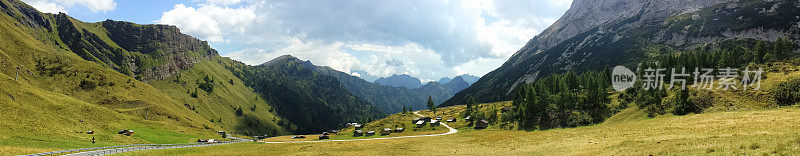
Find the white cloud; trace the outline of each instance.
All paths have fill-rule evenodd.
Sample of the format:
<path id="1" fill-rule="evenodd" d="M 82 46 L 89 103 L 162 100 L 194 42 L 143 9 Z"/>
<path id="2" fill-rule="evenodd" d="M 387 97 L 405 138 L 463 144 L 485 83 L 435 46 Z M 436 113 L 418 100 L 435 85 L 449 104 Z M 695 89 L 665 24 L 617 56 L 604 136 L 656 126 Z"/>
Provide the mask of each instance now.
<path id="1" fill-rule="evenodd" d="M 71 7 L 74 5 L 81 5 L 85 6 L 94 12 L 105 11 L 110 11 L 115 9 L 116 7 L 116 2 L 113 1 L 115 0 L 54 0 L 56 1 L 67 6 L 67 7 Z"/>
<path id="2" fill-rule="evenodd" d="M 477 25 L 476 28 L 478 36 L 491 46 L 490 55 L 496 57 L 509 57 L 517 50 L 522 47 L 522 45 L 539 31 L 533 28 L 522 26 L 525 24 L 516 23 L 506 20 L 500 20 L 500 21 L 485 25 Z"/>
<path id="3" fill-rule="evenodd" d="M 418 77 L 421 79 L 429 79 L 433 77 L 442 77 L 453 74 L 451 70 L 445 65 L 441 55 L 416 43 L 410 43 L 400 46 L 379 45 L 367 44 L 354 44 L 347 47 L 354 52 L 364 52 L 371 53 L 369 61 L 362 63 L 356 70 L 365 71 L 371 75 L 383 77 L 391 76 L 393 74 L 406 74 Z"/>
<path id="4" fill-rule="evenodd" d="M 172 10 L 162 13 L 162 17 L 154 22 L 161 24 L 176 25 L 185 33 L 187 33 L 199 38 L 212 42 L 220 42 L 225 41 L 225 35 L 237 33 L 245 33 L 246 29 L 258 20 L 254 11 L 254 7 L 243 7 L 235 8 L 223 7 L 215 5 L 200 5 L 196 8 L 187 6 L 183 4 L 176 4 Z"/>
<path id="5" fill-rule="evenodd" d="M 498 67 L 531 38 L 558 19 L 570 5 L 572 0 L 474 0 L 452 1 L 426 0 L 414 1 L 400 0 L 363 1 L 357 3 L 346 1 L 311 1 L 305 0 L 283 1 L 249 0 L 206 0 L 204 4 L 188 5 L 180 4 L 164 13 L 158 23 L 176 25 L 184 32 L 208 41 L 224 55 L 249 64 L 260 64 L 282 55 L 289 54 L 348 73 L 359 72 L 361 76 L 389 76 L 393 74 L 408 74 L 425 80 L 437 80 L 442 77 L 468 73 L 480 76 Z"/>
<path id="6" fill-rule="evenodd" d="M 38 11 L 46 13 L 51 13 L 56 14 L 60 12 L 66 13 L 68 12 L 66 8 L 64 6 L 57 4 L 56 3 L 44 0 L 24 0 L 24 2 L 30 5 L 38 10 Z"/>
<path id="7" fill-rule="evenodd" d="M 212 3 L 212 4 L 224 6 L 232 5 L 237 4 L 242 2 L 242 0 L 208 0 L 208 2 Z"/>
<path id="8" fill-rule="evenodd" d="M 304 60 L 309 60 L 318 65 L 325 65 L 337 70 L 347 73 L 352 73 L 351 70 L 360 63 L 358 59 L 355 58 L 351 55 L 343 51 L 342 47 L 343 43 L 324 44 L 318 41 L 304 41 L 298 38 L 292 38 L 290 41 L 290 45 L 275 52 L 268 52 L 262 49 L 247 49 L 226 54 L 224 55 L 251 65 L 260 64 L 283 55 L 291 55 Z"/>
<path id="9" fill-rule="evenodd" d="M 500 65 L 508 59 L 502 58 L 479 58 L 477 59 L 471 60 L 468 62 L 458 65 L 453 68 L 455 71 L 456 75 L 470 74 L 471 75 L 482 76 L 495 69 L 500 67 Z M 498 64 L 497 62 L 502 62 Z"/>
<path id="10" fill-rule="evenodd" d="M 102 12 L 114 10 L 116 7 L 116 2 L 113 0 L 24 0 L 22 1 L 32 6 L 38 10 L 42 12 L 51 13 L 55 13 L 62 12 L 66 13 L 68 8 L 71 8 L 77 5 L 83 6 L 87 8 L 93 12 Z"/>

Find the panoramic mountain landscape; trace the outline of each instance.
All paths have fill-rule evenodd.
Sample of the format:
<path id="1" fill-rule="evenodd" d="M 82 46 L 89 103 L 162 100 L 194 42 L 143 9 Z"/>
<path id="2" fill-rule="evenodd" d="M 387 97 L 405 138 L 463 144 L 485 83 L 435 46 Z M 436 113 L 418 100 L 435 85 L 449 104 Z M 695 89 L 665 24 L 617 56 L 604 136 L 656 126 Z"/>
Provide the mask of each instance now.
<path id="1" fill-rule="evenodd" d="M 788 0 L 634 0 L 438 1 L 336 1 L 204 1 L 183 2 L 99 0 L 75 1 L 39 0 L 0 0 L 0 155 L 366 155 L 800 155 L 800 2 Z"/>

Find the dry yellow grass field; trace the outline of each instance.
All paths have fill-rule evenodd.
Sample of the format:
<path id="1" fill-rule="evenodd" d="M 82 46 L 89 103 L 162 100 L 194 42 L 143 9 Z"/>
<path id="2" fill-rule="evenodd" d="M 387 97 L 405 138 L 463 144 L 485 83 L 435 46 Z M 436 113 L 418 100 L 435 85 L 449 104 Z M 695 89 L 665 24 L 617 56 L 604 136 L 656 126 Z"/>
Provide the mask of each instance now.
<path id="1" fill-rule="evenodd" d="M 401 155 L 459 155 L 466 154 L 489 155 L 544 155 L 548 154 L 591 155 L 597 154 L 610 155 L 641 155 L 656 154 L 661 155 L 684 154 L 702 155 L 711 154 L 717 155 L 744 154 L 798 154 L 800 149 L 800 110 L 793 108 L 781 108 L 783 109 L 725 112 L 720 112 L 682 116 L 661 116 L 656 118 L 634 120 L 574 128 L 539 131 L 513 131 L 493 129 L 479 130 L 472 130 L 468 128 L 461 128 L 459 133 L 443 136 L 343 142 L 297 143 L 280 144 L 246 143 L 196 148 L 131 152 L 122 155 L 296 155 L 374 155 L 378 154 Z"/>

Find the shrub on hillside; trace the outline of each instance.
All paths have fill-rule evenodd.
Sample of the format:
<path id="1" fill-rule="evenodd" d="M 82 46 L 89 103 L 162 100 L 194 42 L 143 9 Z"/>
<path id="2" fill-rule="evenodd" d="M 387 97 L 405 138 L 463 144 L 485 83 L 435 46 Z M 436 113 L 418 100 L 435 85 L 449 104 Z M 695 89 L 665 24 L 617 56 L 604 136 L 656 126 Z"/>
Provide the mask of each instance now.
<path id="1" fill-rule="evenodd" d="M 800 78 L 795 78 L 793 79 L 783 83 L 779 84 L 773 88 L 770 92 L 774 97 L 775 102 L 780 106 L 786 106 L 796 104 L 800 101 Z"/>
<path id="2" fill-rule="evenodd" d="M 687 90 L 682 90 L 677 92 L 673 101 L 673 104 L 675 108 L 673 109 L 672 113 L 676 115 L 685 115 L 691 113 L 697 113 L 703 110 L 689 100 L 689 91 Z"/>
<path id="3" fill-rule="evenodd" d="M 198 80 L 196 80 L 196 84 L 198 84 L 198 88 L 205 91 L 210 94 L 211 93 L 213 92 L 214 86 L 214 80 L 207 75 L 204 78 L 204 80 L 202 82 Z"/>
<path id="4" fill-rule="evenodd" d="M 194 92 L 192 92 L 189 90 L 187 90 L 187 95 L 188 93 L 191 97 L 196 98 L 198 97 L 197 90 L 197 88 L 195 88 Z"/>
<path id="5" fill-rule="evenodd" d="M 79 82 L 79 87 L 85 90 L 91 90 L 96 88 L 97 86 L 98 85 L 94 82 L 89 80 L 81 80 L 80 84 Z"/>
<path id="6" fill-rule="evenodd" d="M 648 116 L 653 117 L 661 114 L 665 114 L 669 108 L 666 105 L 670 103 L 662 103 L 662 99 L 668 96 L 666 91 L 659 89 L 652 89 L 648 90 L 641 90 L 637 95 L 636 101 L 639 107 L 645 109 L 646 112 L 648 112 Z"/>
<path id="7" fill-rule="evenodd" d="M 696 90 L 698 91 L 693 91 L 689 97 L 688 101 L 693 104 L 698 108 L 701 109 L 696 112 L 697 113 L 698 113 L 702 112 L 702 108 L 703 109 L 713 106 L 713 105 L 715 98 L 710 91 L 704 90 Z"/>
<path id="8" fill-rule="evenodd" d="M 241 107 L 237 108 L 236 107 L 235 112 L 236 116 L 243 116 L 243 109 L 242 111 Z"/>

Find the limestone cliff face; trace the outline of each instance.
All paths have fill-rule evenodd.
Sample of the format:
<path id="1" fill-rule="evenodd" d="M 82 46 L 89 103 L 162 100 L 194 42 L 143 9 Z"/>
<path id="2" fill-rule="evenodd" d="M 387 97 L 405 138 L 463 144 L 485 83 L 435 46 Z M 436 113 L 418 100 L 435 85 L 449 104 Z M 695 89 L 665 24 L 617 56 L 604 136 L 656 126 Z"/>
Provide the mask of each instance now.
<path id="1" fill-rule="evenodd" d="M 23 26 L 34 28 L 30 33 L 35 35 L 38 39 L 62 50 L 74 53 L 86 60 L 92 61 L 143 81 L 158 80 L 171 76 L 180 70 L 189 69 L 197 62 L 219 55 L 206 42 L 182 33 L 177 27 L 165 25 L 140 25 L 128 22 L 116 21 L 109 20 L 97 23 L 86 23 L 75 19 L 63 13 L 56 14 L 40 13 L 34 8 L 17 1 L 3 1 L 0 5 L 1 11 L 17 20 Z"/>
<path id="2" fill-rule="evenodd" d="M 197 63 L 202 60 L 211 58 L 218 55 L 217 51 L 211 48 L 206 42 L 182 33 L 177 27 L 165 25 L 139 25 L 128 22 L 106 20 L 101 24 L 108 32 L 108 37 L 123 49 L 128 52 L 139 53 L 148 59 L 152 59 L 155 64 L 146 64 L 150 62 L 139 61 L 138 66 L 145 67 L 137 71 L 140 78 L 145 80 L 158 79 L 162 79 L 176 73 L 180 70 L 191 68 L 193 64 Z"/>
<path id="3" fill-rule="evenodd" d="M 524 47 L 514 54 L 508 62 L 518 63 L 526 57 L 551 48 L 564 41 L 592 28 L 627 19 L 638 15 L 642 15 L 638 22 L 644 22 L 662 19 L 679 14 L 691 13 L 700 9 L 715 5 L 732 1 L 733 0 L 575 0 L 569 10 L 557 21 L 538 35 L 531 39 Z M 633 27 L 636 25 L 631 25 L 628 27 Z"/>
<path id="4" fill-rule="evenodd" d="M 752 39 L 772 41 L 780 37 L 788 37 L 797 41 L 800 28 L 800 6 L 797 1 L 783 0 L 766 1 L 746 0 L 575 0 L 569 10 L 555 23 L 531 40 L 499 68 L 482 77 L 479 81 L 444 103 L 444 106 L 462 104 L 467 97 L 474 97 L 484 102 L 508 100 L 508 94 L 519 84 L 530 83 L 541 77 L 554 73 L 569 71 L 577 71 L 596 70 L 630 62 L 645 57 L 645 48 L 659 46 L 677 50 L 686 50 L 725 39 Z"/>

